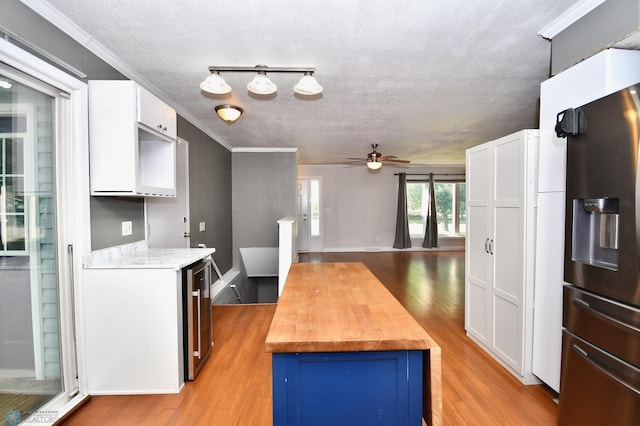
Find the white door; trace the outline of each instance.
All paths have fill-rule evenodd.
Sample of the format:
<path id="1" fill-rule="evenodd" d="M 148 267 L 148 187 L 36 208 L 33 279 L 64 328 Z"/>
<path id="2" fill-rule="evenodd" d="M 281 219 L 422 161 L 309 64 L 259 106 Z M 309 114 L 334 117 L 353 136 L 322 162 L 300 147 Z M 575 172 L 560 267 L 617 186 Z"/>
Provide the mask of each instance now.
<path id="1" fill-rule="evenodd" d="M 309 179 L 298 179 L 297 184 L 298 217 L 297 216 L 298 230 L 298 251 L 309 251 L 309 238 L 310 234 L 309 221 Z"/>
<path id="2" fill-rule="evenodd" d="M 522 137 L 519 133 L 495 141 L 494 150 L 493 233 L 494 243 L 492 248 L 493 256 L 493 286 L 491 290 L 492 323 L 493 335 L 491 345 L 497 355 L 520 374 L 524 374 L 523 367 L 523 325 L 522 316 L 523 278 L 523 258 L 524 214 L 524 148 Z"/>
<path id="3" fill-rule="evenodd" d="M 467 188 L 467 227 L 466 250 L 466 269 L 467 273 L 465 298 L 466 298 L 465 326 L 468 333 L 483 343 L 489 346 L 491 339 L 490 311 L 492 272 L 492 252 L 493 238 L 491 230 L 491 187 L 492 183 L 491 172 L 491 144 L 486 143 L 467 150 L 467 170 L 466 174 Z"/>
<path id="4" fill-rule="evenodd" d="M 190 248 L 189 198 L 188 165 L 188 142 L 179 139 L 176 148 L 176 198 L 149 197 L 145 199 L 147 222 L 147 239 L 150 248 Z"/>

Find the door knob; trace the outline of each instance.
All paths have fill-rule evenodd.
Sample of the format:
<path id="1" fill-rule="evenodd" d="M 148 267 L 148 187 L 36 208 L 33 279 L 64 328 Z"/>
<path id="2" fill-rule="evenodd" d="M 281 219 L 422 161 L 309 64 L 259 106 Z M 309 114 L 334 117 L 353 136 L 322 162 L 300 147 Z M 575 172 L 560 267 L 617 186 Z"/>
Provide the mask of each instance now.
<path id="1" fill-rule="evenodd" d="M 183 238 L 190 238 L 191 235 L 190 232 L 184 232 L 183 236 L 185 237 Z"/>

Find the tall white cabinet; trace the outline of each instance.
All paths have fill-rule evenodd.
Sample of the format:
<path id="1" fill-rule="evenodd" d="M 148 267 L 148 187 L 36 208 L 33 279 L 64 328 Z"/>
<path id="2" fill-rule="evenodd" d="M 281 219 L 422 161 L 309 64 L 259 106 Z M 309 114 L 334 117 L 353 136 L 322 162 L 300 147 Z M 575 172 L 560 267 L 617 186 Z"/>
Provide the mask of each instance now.
<path id="1" fill-rule="evenodd" d="M 465 324 L 467 335 L 477 343 L 524 383 L 538 383 L 531 370 L 533 331 L 533 302 L 535 214 L 538 130 L 524 130 L 508 136 L 468 149 L 466 153 L 467 210 Z"/>

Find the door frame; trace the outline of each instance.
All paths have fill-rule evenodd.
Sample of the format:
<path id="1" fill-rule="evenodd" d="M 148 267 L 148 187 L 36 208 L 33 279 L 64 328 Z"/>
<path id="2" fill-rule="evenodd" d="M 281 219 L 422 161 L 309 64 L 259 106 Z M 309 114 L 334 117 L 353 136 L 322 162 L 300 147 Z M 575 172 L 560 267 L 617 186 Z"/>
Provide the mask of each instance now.
<path id="1" fill-rule="evenodd" d="M 320 212 L 320 216 L 319 220 L 320 224 L 320 235 L 316 236 L 311 236 L 311 230 L 310 221 L 307 219 L 307 233 L 308 245 L 307 250 L 301 250 L 299 243 L 298 245 L 298 251 L 319 252 L 323 250 L 323 211 L 322 204 L 323 178 L 320 176 L 299 176 L 297 180 L 297 185 L 305 181 L 307 194 L 307 211 L 309 219 L 311 215 L 310 210 L 311 210 L 310 191 L 310 180 L 317 180 L 319 183 L 319 200 L 318 200 Z M 297 212 L 297 219 L 299 224 L 302 222 L 299 213 L 301 212 Z M 298 228 L 298 232 L 300 235 L 300 228 Z M 298 237 L 298 242 L 299 242 L 299 235 Z"/>

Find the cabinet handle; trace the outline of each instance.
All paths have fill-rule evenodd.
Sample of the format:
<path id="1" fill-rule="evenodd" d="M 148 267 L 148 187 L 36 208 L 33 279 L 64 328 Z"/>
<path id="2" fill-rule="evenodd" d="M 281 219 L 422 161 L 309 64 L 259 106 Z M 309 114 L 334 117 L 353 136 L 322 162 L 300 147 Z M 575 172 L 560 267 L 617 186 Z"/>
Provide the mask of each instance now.
<path id="1" fill-rule="evenodd" d="M 489 252 L 488 247 L 489 239 L 488 237 L 485 241 L 484 248 L 485 246 L 485 251 L 488 255 Z"/>
<path id="2" fill-rule="evenodd" d="M 192 292 L 192 296 L 196 298 L 197 304 L 197 342 L 198 340 L 197 347 L 198 351 L 194 351 L 193 356 L 197 356 L 199 360 L 201 357 L 201 319 L 200 296 L 200 289 L 196 289 L 198 290 Z"/>
<path id="3" fill-rule="evenodd" d="M 492 256 L 494 254 L 493 249 L 493 245 L 494 241 L 495 240 L 491 239 L 489 245 L 489 252 Z"/>

